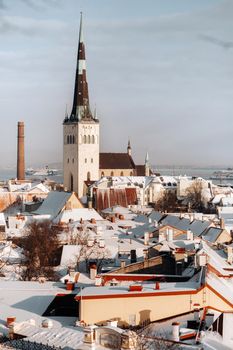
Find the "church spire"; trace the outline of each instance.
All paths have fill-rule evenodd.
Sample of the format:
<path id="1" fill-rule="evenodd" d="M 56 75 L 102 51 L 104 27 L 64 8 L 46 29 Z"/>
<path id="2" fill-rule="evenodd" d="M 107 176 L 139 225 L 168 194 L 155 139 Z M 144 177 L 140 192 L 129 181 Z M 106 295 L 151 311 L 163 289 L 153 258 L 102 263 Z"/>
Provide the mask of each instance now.
<path id="1" fill-rule="evenodd" d="M 79 41 L 78 46 L 77 61 L 74 92 L 72 111 L 71 112 L 70 121 L 79 121 L 82 119 L 93 119 L 90 109 L 89 102 L 88 86 L 86 74 L 86 68 L 85 47 L 83 37 L 82 14 L 81 12 L 80 20 Z"/>
<path id="2" fill-rule="evenodd" d="M 132 156 L 132 150 L 131 146 L 130 139 L 128 141 L 127 152 L 129 156 Z"/>
<path id="3" fill-rule="evenodd" d="M 147 151 L 145 159 L 145 176 L 150 176 L 150 170 L 149 155 Z"/>

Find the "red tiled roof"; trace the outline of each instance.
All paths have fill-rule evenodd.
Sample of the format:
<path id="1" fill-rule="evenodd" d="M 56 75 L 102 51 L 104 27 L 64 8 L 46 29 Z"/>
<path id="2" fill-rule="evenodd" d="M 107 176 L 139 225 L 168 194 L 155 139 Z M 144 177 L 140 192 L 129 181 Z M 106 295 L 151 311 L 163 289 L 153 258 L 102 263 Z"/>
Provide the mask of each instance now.
<path id="1" fill-rule="evenodd" d="M 135 169 L 135 165 L 133 160 L 131 156 L 126 153 L 100 153 L 100 166 L 99 166 L 101 170 L 104 169 Z"/>

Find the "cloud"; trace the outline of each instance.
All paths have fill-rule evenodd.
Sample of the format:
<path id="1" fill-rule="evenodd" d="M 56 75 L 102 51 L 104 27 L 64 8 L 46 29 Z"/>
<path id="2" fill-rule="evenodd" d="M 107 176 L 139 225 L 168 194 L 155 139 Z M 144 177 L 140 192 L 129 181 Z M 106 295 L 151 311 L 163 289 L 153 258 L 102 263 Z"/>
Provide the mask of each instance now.
<path id="1" fill-rule="evenodd" d="M 38 19 L 25 17 L 15 16 L 0 16 L 0 35 L 7 34 L 5 33 L 13 34 L 17 33 L 29 36 L 40 35 L 47 35 L 49 30 L 50 35 L 55 32 L 62 30 L 67 26 L 65 22 L 57 20 L 51 19 Z"/>
<path id="2" fill-rule="evenodd" d="M 216 45 L 225 49 L 228 49 L 233 48 L 233 42 L 231 41 L 225 41 L 214 37 L 209 35 L 204 34 L 200 34 L 199 37 L 202 40 L 206 42 L 208 42 Z"/>

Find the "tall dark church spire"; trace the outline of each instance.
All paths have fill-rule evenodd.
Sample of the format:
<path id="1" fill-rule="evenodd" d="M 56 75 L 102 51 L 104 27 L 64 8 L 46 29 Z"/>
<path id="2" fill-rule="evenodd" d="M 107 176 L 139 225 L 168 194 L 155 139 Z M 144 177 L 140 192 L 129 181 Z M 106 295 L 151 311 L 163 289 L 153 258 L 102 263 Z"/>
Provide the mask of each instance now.
<path id="1" fill-rule="evenodd" d="M 81 14 L 80 22 L 79 41 L 78 46 L 77 61 L 75 81 L 73 104 L 71 113 L 69 121 L 75 121 L 73 122 L 79 121 L 83 119 L 93 119 L 93 117 L 90 110 L 89 101 L 88 86 L 86 74 L 86 66 L 85 47 L 83 39 L 82 16 L 82 12 Z"/>

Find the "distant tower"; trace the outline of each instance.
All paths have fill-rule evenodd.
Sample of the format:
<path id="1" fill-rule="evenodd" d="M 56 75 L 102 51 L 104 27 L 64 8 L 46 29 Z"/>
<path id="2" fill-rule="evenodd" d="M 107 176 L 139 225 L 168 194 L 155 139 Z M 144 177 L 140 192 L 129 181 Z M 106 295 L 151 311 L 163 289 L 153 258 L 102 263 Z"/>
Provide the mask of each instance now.
<path id="1" fill-rule="evenodd" d="M 127 152 L 129 156 L 132 156 L 132 150 L 130 142 L 130 140 L 128 140 Z"/>
<path id="2" fill-rule="evenodd" d="M 24 122 L 18 122 L 18 126 L 17 145 L 17 179 L 20 180 L 25 180 L 25 166 L 24 147 Z"/>
<path id="3" fill-rule="evenodd" d="M 150 176 L 150 171 L 149 156 L 147 151 L 145 159 L 145 176 Z"/>
<path id="4" fill-rule="evenodd" d="M 89 101 L 88 86 L 86 74 L 86 69 L 85 48 L 83 39 L 82 24 L 82 15 L 81 13 L 77 61 L 74 92 L 73 103 L 70 117 L 66 116 L 63 125 L 63 160 L 64 186 L 69 191 L 74 191 L 81 197 L 86 194 L 84 191 L 84 181 L 90 181 L 99 179 L 99 122 L 95 114 L 93 118 L 90 108 Z"/>

